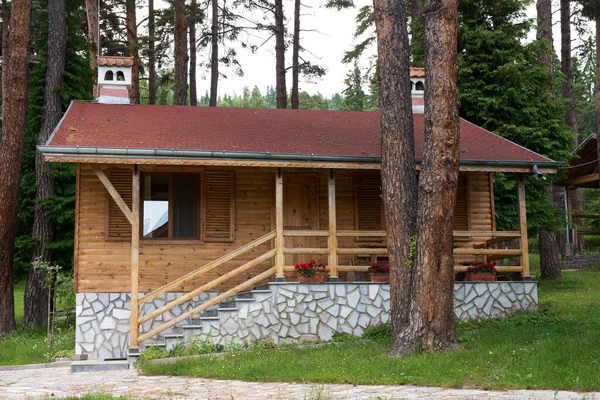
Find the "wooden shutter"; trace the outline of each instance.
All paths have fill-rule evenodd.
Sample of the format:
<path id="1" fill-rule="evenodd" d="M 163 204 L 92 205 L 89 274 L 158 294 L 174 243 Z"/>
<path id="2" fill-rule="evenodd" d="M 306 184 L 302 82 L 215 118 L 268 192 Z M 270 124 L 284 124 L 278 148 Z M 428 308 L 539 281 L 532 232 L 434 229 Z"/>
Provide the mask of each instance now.
<path id="1" fill-rule="evenodd" d="M 383 211 L 381 193 L 381 179 L 379 171 L 375 172 L 362 172 L 355 175 L 355 200 L 356 230 L 383 230 Z"/>
<path id="2" fill-rule="evenodd" d="M 467 174 L 461 172 L 459 175 L 457 195 L 457 200 L 455 210 L 454 230 L 463 231 L 469 231 L 469 209 L 468 205 L 467 182 Z"/>
<path id="3" fill-rule="evenodd" d="M 108 213 L 108 239 L 115 239 L 130 240 L 131 236 L 131 225 L 128 220 L 110 195 L 107 195 L 109 200 Z M 128 170 L 113 170 L 109 172 L 108 176 L 112 184 L 129 208 L 131 211 L 132 205 L 132 172 Z"/>
<path id="4" fill-rule="evenodd" d="M 205 241 L 221 242 L 234 240 L 234 178 L 233 171 L 206 171 L 204 181 L 203 211 L 202 216 L 204 236 Z"/>

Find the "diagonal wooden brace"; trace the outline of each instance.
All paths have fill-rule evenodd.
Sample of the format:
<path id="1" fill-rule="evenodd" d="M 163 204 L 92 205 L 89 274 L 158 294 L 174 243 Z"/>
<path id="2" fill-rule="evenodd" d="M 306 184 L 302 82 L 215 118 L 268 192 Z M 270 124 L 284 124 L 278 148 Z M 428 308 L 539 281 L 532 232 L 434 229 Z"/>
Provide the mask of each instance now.
<path id="1" fill-rule="evenodd" d="M 97 176 L 105 187 L 108 192 L 119 207 L 130 223 L 133 225 L 133 216 L 132 212 L 119 194 L 103 171 L 96 165 L 92 165 L 92 169 Z"/>

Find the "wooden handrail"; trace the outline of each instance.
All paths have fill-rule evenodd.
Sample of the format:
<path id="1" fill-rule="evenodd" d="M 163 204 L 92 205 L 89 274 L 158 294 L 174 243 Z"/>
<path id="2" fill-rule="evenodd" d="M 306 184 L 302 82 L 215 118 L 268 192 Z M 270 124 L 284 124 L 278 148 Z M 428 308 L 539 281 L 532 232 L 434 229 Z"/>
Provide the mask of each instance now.
<path id="1" fill-rule="evenodd" d="M 309 254 L 328 255 L 329 253 L 329 249 L 327 248 L 284 248 L 283 251 L 284 254 Z"/>
<path id="2" fill-rule="evenodd" d="M 360 255 L 364 254 L 371 255 L 388 255 L 388 248 L 338 248 L 337 254 L 348 255 Z"/>
<path id="3" fill-rule="evenodd" d="M 499 272 L 521 272 L 523 271 L 523 267 L 521 266 L 496 266 L 495 269 Z M 469 266 L 456 265 L 455 267 L 454 265 L 454 271 L 457 272 L 466 272 L 469 267 Z"/>
<path id="4" fill-rule="evenodd" d="M 454 237 L 520 237 L 521 233 L 518 231 L 454 231 L 453 234 Z"/>
<path id="5" fill-rule="evenodd" d="M 492 255 L 515 256 L 522 256 L 522 250 L 518 249 L 485 249 L 463 248 L 454 248 L 453 251 L 454 255 Z"/>
<path id="6" fill-rule="evenodd" d="M 178 287 L 185 282 L 195 278 L 199 275 L 211 270 L 236 257 L 276 237 L 276 231 L 272 231 L 259 238 L 229 253 L 175 280 L 150 293 L 139 299 L 139 304 L 142 304 L 158 296 Z"/>
<path id="7" fill-rule="evenodd" d="M 276 253 L 275 249 L 270 251 L 250 261 L 220 277 L 209 282 L 202 286 L 171 302 L 166 304 L 162 307 L 140 318 L 138 323 L 142 324 L 147 321 L 154 318 L 178 305 L 190 300 L 196 296 L 224 282 L 232 277 L 236 276 L 260 263 L 273 257 Z"/>
<path id="8" fill-rule="evenodd" d="M 283 235 L 285 237 L 325 237 L 329 236 L 329 231 L 325 230 L 284 230 Z"/>
<path id="9" fill-rule="evenodd" d="M 383 231 L 372 231 L 350 230 L 338 230 L 337 232 L 337 236 L 340 237 L 383 237 L 387 236 L 387 232 Z"/>
<path id="10" fill-rule="evenodd" d="M 244 282 L 237 286 L 190 310 L 154 329 L 144 334 L 139 337 L 139 342 L 142 342 L 173 326 L 202 311 L 228 298 L 274 274 L 276 271 L 276 267 L 273 267 L 247 281 Z"/>

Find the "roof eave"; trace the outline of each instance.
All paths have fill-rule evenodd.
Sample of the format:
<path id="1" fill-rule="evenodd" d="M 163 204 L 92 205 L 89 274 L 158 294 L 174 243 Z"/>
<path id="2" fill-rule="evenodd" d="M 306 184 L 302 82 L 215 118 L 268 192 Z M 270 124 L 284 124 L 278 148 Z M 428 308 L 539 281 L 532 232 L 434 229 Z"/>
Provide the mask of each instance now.
<path id="1" fill-rule="evenodd" d="M 51 146 L 45 145 L 37 147 L 45 157 L 49 157 L 58 162 L 62 160 L 70 163 L 73 158 L 88 159 L 91 163 L 95 159 L 103 158 L 137 160 L 168 159 L 197 160 L 265 161 L 272 162 L 297 162 L 309 164 L 320 163 L 346 163 L 370 165 L 375 164 L 380 164 L 381 158 L 377 156 L 347 156 L 304 154 L 283 154 L 263 152 L 239 152 L 192 150 L 160 149 L 80 147 L 60 146 Z M 563 164 L 558 162 L 514 161 L 460 160 L 461 166 L 481 167 L 483 171 L 487 167 L 492 170 L 500 171 L 504 170 L 511 171 L 515 168 L 532 168 L 535 164 L 543 173 L 554 173 Z M 421 159 L 416 158 L 417 165 L 421 163 Z"/>

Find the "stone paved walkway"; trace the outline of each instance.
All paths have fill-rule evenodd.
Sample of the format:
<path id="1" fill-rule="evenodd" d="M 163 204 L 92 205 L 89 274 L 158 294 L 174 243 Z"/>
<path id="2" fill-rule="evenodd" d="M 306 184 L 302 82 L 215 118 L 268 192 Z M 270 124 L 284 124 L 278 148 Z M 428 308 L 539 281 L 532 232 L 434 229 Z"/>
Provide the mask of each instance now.
<path id="1" fill-rule="evenodd" d="M 147 399 L 227 399 L 231 400 L 270 399 L 324 400 L 333 399 L 484 399 L 600 399 L 600 393 L 580 393 L 560 391 L 538 391 L 520 390 L 504 392 L 494 392 L 479 390 L 462 390 L 427 387 L 396 386 L 317 385 L 289 383 L 259 383 L 192 378 L 138 376 L 135 370 L 79 373 L 72 374 L 69 368 L 62 367 L 49 369 L 6 371 L 0 371 L 0 399 L 47 398 L 55 398 L 92 393 L 111 394 L 115 396 L 126 395 Z"/>

